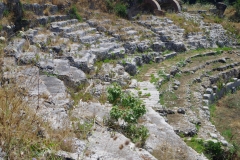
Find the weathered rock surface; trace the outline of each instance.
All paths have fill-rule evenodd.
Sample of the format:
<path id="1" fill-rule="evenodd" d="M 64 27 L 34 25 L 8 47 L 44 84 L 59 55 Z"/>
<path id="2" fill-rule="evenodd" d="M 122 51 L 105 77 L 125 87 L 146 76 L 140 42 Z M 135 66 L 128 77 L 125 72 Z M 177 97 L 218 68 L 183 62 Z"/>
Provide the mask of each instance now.
<path id="1" fill-rule="evenodd" d="M 53 5 L 24 4 L 24 9 L 33 12 L 39 17 L 31 22 L 32 29 L 20 32 L 20 37 L 12 39 L 4 50 L 5 55 L 3 67 L 4 71 L 4 83 L 16 82 L 22 88 L 27 89 L 31 106 L 38 109 L 38 114 L 55 129 L 60 128 L 71 129 L 72 118 L 82 123 L 90 118 L 94 119 L 93 129 L 87 136 L 87 141 L 74 138 L 76 151 L 72 154 L 61 150 L 56 154 L 63 158 L 77 159 L 81 158 L 88 159 L 156 159 L 151 153 L 167 154 L 168 159 L 182 159 L 191 160 L 207 159 L 202 155 L 200 155 L 188 146 L 177 134 L 182 134 L 187 137 L 191 137 L 197 134 L 204 139 L 214 138 L 226 145 L 229 145 L 209 121 L 210 113 L 207 105 L 202 105 L 203 102 L 210 104 L 212 100 L 223 95 L 227 91 L 235 92 L 239 84 L 239 62 L 233 62 L 228 58 L 224 56 L 206 61 L 192 68 L 187 67 L 194 59 L 209 56 L 217 56 L 218 52 L 209 52 L 202 54 L 196 54 L 186 58 L 183 62 L 169 65 L 165 63 L 168 73 L 161 75 L 154 73 L 153 75 L 157 77 L 159 86 L 169 83 L 167 90 L 173 94 L 182 93 L 175 99 L 183 99 L 183 103 L 175 103 L 174 108 L 168 108 L 160 103 L 160 93 L 153 84 L 148 81 L 138 82 L 130 77 L 139 73 L 139 67 L 145 64 L 160 63 L 165 60 L 174 60 L 179 53 L 198 48 L 215 48 L 219 46 L 233 45 L 233 41 L 220 24 L 207 24 L 203 22 L 201 16 L 182 12 L 178 15 L 190 20 L 196 21 L 205 32 L 184 34 L 184 29 L 177 26 L 171 19 L 154 16 L 149 16 L 144 20 L 140 20 L 128 22 L 120 19 L 113 23 L 111 19 L 89 19 L 85 22 L 81 22 L 66 15 L 57 15 L 58 7 Z M 83 94 L 89 93 L 93 96 L 99 98 L 106 94 L 106 87 L 115 81 L 137 95 L 139 91 L 144 95 L 142 99 L 147 108 L 147 112 L 141 123 L 149 129 L 149 136 L 143 149 L 138 148 L 123 135 L 105 126 L 105 121 L 109 116 L 111 106 L 107 102 L 103 105 L 94 102 L 82 102 L 81 98 L 74 107 L 69 95 L 68 88 L 76 89 L 83 84 L 89 84 Z M 218 91 L 215 86 L 221 78 L 226 83 L 223 90 Z M 189 72 L 192 77 L 183 81 L 176 79 L 182 76 L 188 76 Z M 49 24 L 49 28 L 45 29 L 36 26 L 36 24 L 44 25 Z M 5 6 L 0 3 L 0 17 Z M 200 89 L 191 91 L 195 84 Z M 195 125 L 203 125 L 199 131 Z M 228 83 L 232 78 L 236 78 L 233 83 Z M 215 67 L 211 66 L 220 63 L 225 63 Z M 214 72 L 209 76 L 206 72 Z M 158 68 L 153 68 L 157 73 Z M 193 111 L 193 107 L 197 112 Z"/>

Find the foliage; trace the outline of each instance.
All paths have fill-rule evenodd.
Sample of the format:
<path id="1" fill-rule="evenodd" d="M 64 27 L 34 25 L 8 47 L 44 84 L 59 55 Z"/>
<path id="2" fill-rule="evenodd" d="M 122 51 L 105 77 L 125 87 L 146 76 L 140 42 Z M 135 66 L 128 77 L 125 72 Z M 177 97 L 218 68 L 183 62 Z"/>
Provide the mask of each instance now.
<path id="1" fill-rule="evenodd" d="M 210 159 L 216 160 L 218 159 L 222 159 L 223 157 L 224 150 L 221 148 L 221 144 L 220 142 L 216 142 L 216 143 L 212 141 L 207 141 L 207 143 L 205 145 L 204 151 Z"/>
<path id="2" fill-rule="evenodd" d="M 117 3 L 114 8 L 114 11 L 116 14 L 117 15 L 124 18 L 127 17 L 127 10 L 126 5 L 119 3 Z"/>
<path id="3" fill-rule="evenodd" d="M 139 127 L 135 125 L 131 124 L 132 125 L 128 125 L 126 128 L 126 136 L 131 139 L 134 143 L 140 143 L 140 146 L 142 146 L 148 137 L 149 135 L 148 130 L 147 128 L 143 126 L 139 126 Z"/>
<path id="4" fill-rule="evenodd" d="M 156 78 L 153 73 L 152 75 L 151 73 L 151 78 L 150 82 L 152 83 L 156 83 L 159 79 L 160 78 Z"/>
<path id="5" fill-rule="evenodd" d="M 109 102 L 115 105 L 119 102 L 121 94 L 122 94 L 121 87 L 115 83 L 114 83 L 112 87 L 109 87 L 107 91 L 108 93 L 108 98 Z"/>
<path id="6" fill-rule="evenodd" d="M 197 139 L 193 137 L 190 141 L 186 140 L 185 141 L 187 144 L 199 153 L 204 153 L 206 157 L 207 157 L 212 160 L 223 160 L 232 159 L 229 157 L 233 157 L 233 156 L 235 153 L 235 148 L 231 148 L 230 150 L 226 151 L 223 148 L 222 150 L 221 144 L 220 142 L 216 142 L 210 141 L 205 142 L 201 139 Z"/>
<path id="7" fill-rule="evenodd" d="M 237 0 L 234 5 L 234 6 L 236 10 L 236 13 L 239 17 L 240 15 L 240 0 Z"/>
<path id="8" fill-rule="evenodd" d="M 199 153 L 203 153 L 204 149 L 204 143 L 202 139 L 197 139 L 193 137 L 190 141 L 186 140 L 185 141 L 188 145 L 189 146 Z"/>
<path id="9" fill-rule="evenodd" d="M 74 4 L 74 7 L 73 5 L 69 12 L 71 18 L 74 18 L 79 19 L 77 20 L 81 22 L 82 20 L 82 18 L 80 14 L 78 13 L 77 8 Z"/>
<path id="10" fill-rule="evenodd" d="M 166 73 L 162 70 L 159 70 L 158 73 L 159 76 L 163 78 L 164 82 L 168 80 Z"/>
<path id="11" fill-rule="evenodd" d="M 185 60 L 182 60 L 178 62 L 177 65 L 179 67 L 185 67 L 186 65 L 186 64 Z"/>
<path id="12" fill-rule="evenodd" d="M 119 92 L 119 87 L 116 86 L 116 90 L 115 88 L 110 88 L 110 90 L 115 90 L 114 92 L 110 92 L 114 94 L 109 94 L 109 99 L 111 99 L 113 98 L 112 102 L 115 103 L 115 106 L 113 106 L 110 112 L 110 114 L 111 118 L 116 119 L 114 120 L 123 119 L 125 122 L 130 123 L 137 123 L 137 121 L 140 117 L 146 113 L 146 111 L 145 107 L 140 99 L 136 98 L 131 94 L 129 93 L 125 93 Z M 109 91 L 108 93 L 110 93 Z M 114 99 L 115 98 L 117 99 Z"/>
<path id="13" fill-rule="evenodd" d="M 148 136 L 148 129 L 143 126 L 138 126 L 137 123 L 138 119 L 146 113 L 146 109 L 142 102 L 139 98 L 135 97 L 130 93 L 128 93 L 122 92 L 121 88 L 118 84 L 114 84 L 108 88 L 108 101 L 114 105 L 111 110 L 110 113 L 110 118 L 117 122 L 120 119 L 124 120 L 127 123 L 123 130 L 122 130 L 124 134 L 134 142 L 138 142 L 142 146 L 145 142 Z"/>

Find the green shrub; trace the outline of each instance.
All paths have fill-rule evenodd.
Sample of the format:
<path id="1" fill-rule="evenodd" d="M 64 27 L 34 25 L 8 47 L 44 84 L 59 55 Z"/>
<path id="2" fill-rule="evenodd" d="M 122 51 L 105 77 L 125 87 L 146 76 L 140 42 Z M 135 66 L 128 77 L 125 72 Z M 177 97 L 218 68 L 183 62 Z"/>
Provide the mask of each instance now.
<path id="1" fill-rule="evenodd" d="M 107 91 L 108 93 L 108 98 L 109 102 L 115 105 L 119 100 L 122 93 L 121 88 L 120 86 L 115 83 L 110 87 L 109 87 Z"/>
<path id="2" fill-rule="evenodd" d="M 221 147 L 221 143 L 219 142 L 216 143 L 212 141 L 208 141 L 205 146 L 204 151 L 209 158 L 215 160 L 216 158 L 216 160 L 220 159 L 219 160 L 223 158 L 224 151 Z"/>
<path id="3" fill-rule="evenodd" d="M 236 1 L 234 6 L 236 10 L 236 14 L 240 16 L 240 0 L 238 0 Z"/>
<path id="4" fill-rule="evenodd" d="M 137 98 L 135 98 L 132 94 L 128 93 L 120 93 L 120 97 L 117 95 L 109 95 L 110 97 L 114 97 L 118 98 L 112 101 L 116 104 L 116 105 L 111 108 L 110 114 L 111 118 L 115 119 L 116 121 L 119 119 L 123 119 L 125 122 L 130 123 L 137 123 L 137 120 L 146 113 L 146 109 L 141 100 Z M 119 93 L 118 90 L 118 88 L 116 88 L 116 92 L 113 93 Z"/>
<path id="5" fill-rule="evenodd" d="M 70 17 L 73 18 L 79 19 L 77 20 L 81 22 L 82 21 L 82 17 L 81 16 L 78 12 L 76 6 L 75 5 L 73 6 L 72 7 L 69 12 L 70 13 Z"/>
<path id="6" fill-rule="evenodd" d="M 126 5 L 119 3 L 117 3 L 114 7 L 114 12 L 119 16 L 124 18 L 127 17 L 127 9 Z"/>
<path id="7" fill-rule="evenodd" d="M 141 147 L 145 142 L 149 134 L 147 128 L 143 126 L 138 126 L 137 123 L 138 119 L 146 113 L 146 110 L 145 105 L 143 105 L 141 100 L 139 98 L 135 97 L 130 93 L 125 93 L 121 91 L 121 87 L 117 84 L 114 84 L 108 88 L 108 99 L 110 103 L 114 104 L 110 112 L 110 116 L 112 120 L 116 122 L 120 119 L 124 120 L 127 124 L 126 125 L 122 130 L 123 133 L 135 143 L 139 143 Z"/>
<path id="8" fill-rule="evenodd" d="M 126 130 L 126 136 L 131 139 L 134 143 L 139 143 L 140 146 L 144 145 L 145 142 L 149 135 L 148 129 L 146 127 L 142 126 L 137 127 L 136 125 L 128 125 L 125 130 Z"/>

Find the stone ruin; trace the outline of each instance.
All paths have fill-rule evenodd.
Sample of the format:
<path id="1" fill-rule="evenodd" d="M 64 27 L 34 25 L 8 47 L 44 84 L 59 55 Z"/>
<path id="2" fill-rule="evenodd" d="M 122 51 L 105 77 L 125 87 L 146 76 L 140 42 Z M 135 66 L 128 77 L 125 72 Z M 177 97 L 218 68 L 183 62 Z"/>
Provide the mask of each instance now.
<path id="1" fill-rule="evenodd" d="M 180 4 L 179 4 L 177 0 L 144 0 L 143 4 L 145 9 L 147 8 L 149 10 L 153 10 L 154 13 L 158 15 L 160 14 L 160 15 L 164 14 L 164 11 L 176 12 L 180 12 L 181 10 Z"/>

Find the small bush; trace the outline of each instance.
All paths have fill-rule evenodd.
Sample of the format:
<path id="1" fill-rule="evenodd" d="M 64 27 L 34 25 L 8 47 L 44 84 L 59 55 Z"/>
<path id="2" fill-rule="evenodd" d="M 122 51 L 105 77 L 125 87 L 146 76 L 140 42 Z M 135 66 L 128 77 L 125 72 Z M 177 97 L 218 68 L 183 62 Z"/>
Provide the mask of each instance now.
<path id="1" fill-rule="evenodd" d="M 138 119 L 146 113 L 146 109 L 142 102 L 139 98 L 134 97 L 131 93 L 125 93 L 121 91 L 121 87 L 116 84 L 114 84 L 108 88 L 108 99 L 110 103 L 114 104 L 110 112 L 110 116 L 113 121 L 118 122 L 119 119 L 123 120 L 127 123 L 125 127 L 123 127 L 122 132 L 135 143 L 137 143 L 141 146 L 144 144 L 148 136 L 148 131 L 146 127 L 137 125 Z"/>
<path id="2" fill-rule="evenodd" d="M 119 16 L 124 18 L 127 17 L 127 9 L 126 5 L 119 3 L 117 3 L 114 8 L 114 12 Z"/>
<path id="3" fill-rule="evenodd" d="M 136 98 L 132 95 L 129 93 L 121 93 L 120 98 L 120 100 L 118 97 L 119 102 L 114 106 L 113 107 L 110 112 L 110 115 L 113 119 L 118 120 L 119 118 L 124 120 L 125 122 L 130 123 L 137 123 L 137 121 L 140 117 L 146 113 L 146 111 L 145 107 L 140 100 L 141 99 Z"/>
<path id="4" fill-rule="evenodd" d="M 71 19 L 72 18 L 74 18 L 79 19 L 77 20 L 81 22 L 82 21 L 82 17 L 81 16 L 78 12 L 76 6 L 74 5 L 70 10 L 71 11 L 69 11 Z"/>
<path id="5" fill-rule="evenodd" d="M 115 83 L 110 87 L 109 87 L 107 91 L 108 93 L 108 98 L 109 102 L 115 105 L 116 104 L 119 102 L 121 94 L 122 94 L 121 87 Z"/>
<path id="6" fill-rule="evenodd" d="M 219 142 L 216 143 L 212 141 L 208 141 L 205 146 L 204 151 L 209 158 L 215 160 L 215 159 L 218 160 L 223 159 L 224 150 L 221 148 L 221 143 Z"/>
<path id="7" fill-rule="evenodd" d="M 143 146 L 145 142 L 149 135 L 149 132 L 147 128 L 143 126 L 129 125 L 128 125 L 125 130 L 126 134 L 127 137 L 131 139 L 131 141 L 135 143 L 139 143 L 140 146 Z"/>
<path id="8" fill-rule="evenodd" d="M 236 1 L 234 6 L 236 10 L 236 13 L 239 17 L 240 15 L 240 0 L 238 0 Z"/>

